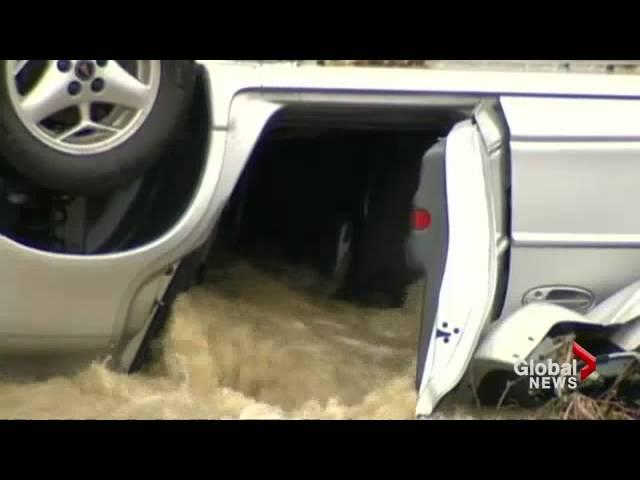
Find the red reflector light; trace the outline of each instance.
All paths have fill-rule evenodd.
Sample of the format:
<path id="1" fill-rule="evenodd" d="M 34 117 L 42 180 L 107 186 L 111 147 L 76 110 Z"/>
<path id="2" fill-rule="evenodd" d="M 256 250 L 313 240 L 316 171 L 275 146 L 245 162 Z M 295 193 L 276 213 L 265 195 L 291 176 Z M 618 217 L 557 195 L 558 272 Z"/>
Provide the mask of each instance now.
<path id="1" fill-rule="evenodd" d="M 423 230 L 427 229 L 431 226 L 432 220 L 431 214 L 428 210 L 419 208 L 414 210 L 412 216 L 412 225 L 413 229 L 418 230 Z"/>

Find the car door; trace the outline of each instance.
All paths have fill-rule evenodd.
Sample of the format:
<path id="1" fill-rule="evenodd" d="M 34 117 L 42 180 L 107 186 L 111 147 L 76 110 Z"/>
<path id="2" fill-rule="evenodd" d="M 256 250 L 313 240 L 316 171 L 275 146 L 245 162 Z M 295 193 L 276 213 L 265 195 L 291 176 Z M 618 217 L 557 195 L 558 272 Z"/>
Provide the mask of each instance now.
<path id="1" fill-rule="evenodd" d="M 418 392 L 417 417 L 430 415 L 442 398 L 460 382 L 472 358 L 482 333 L 489 322 L 499 314 L 502 306 L 507 277 L 508 229 L 508 200 L 509 184 L 507 131 L 498 101 L 488 101 L 478 106 L 472 118 L 457 124 L 446 137 L 430 148 L 423 157 L 420 184 L 414 198 L 413 228 L 408 240 L 409 265 L 426 276 L 422 325 L 419 342 L 416 382 Z"/>
<path id="2" fill-rule="evenodd" d="M 584 313 L 616 292 L 640 278 L 640 155 L 640 99 L 568 97 L 505 97 L 500 101 L 509 125 L 512 180 L 511 272 L 504 310 L 506 314 L 531 301 L 544 300 Z"/>

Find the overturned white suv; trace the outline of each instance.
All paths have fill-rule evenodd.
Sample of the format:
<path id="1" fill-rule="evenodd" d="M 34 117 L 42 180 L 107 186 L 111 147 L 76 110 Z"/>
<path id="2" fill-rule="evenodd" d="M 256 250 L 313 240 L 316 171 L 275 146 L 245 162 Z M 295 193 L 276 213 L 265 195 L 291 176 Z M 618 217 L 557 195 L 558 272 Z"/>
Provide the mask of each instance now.
<path id="1" fill-rule="evenodd" d="M 430 416 L 444 397 L 457 388 L 485 389 L 483 385 L 511 379 L 522 365 L 545 361 L 560 339 L 573 338 L 595 358 L 600 375 L 615 375 L 637 358 L 640 342 L 640 248 L 640 217 L 636 219 L 635 204 L 640 202 L 640 76 L 581 73 L 363 68 L 198 60 L 4 60 L 0 65 L 0 254 L 0 355 L 8 357 L 110 357 L 114 368 L 132 372 L 144 363 L 150 342 L 161 329 L 176 295 L 196 282 L 208 254 L 220 242 L 248 249 L 259 239 L 278 244 L 289 259 L 307 262 L 336 280 L 341 297 L 385 307 L 398 306 L 407 285 L 418 276 L 427 278 L 417 365 L 418 416 Z"/>

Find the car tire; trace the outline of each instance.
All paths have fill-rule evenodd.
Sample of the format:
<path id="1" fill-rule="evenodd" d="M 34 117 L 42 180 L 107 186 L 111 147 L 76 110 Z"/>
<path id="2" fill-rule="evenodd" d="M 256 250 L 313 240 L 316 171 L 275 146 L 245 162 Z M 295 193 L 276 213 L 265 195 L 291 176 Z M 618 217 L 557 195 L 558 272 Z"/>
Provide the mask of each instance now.
<path id="1" fill-rule="evenodd" d="M 411 201 L 417 186 L 417 162 L 411 158 L 407 161 L 385 165 L 376 177 L 378 181 L 372 183 L 369 198 L 366 218 L 355 243 L 353 259 L 342 294 L 350 300 L 370 306 L 384 308 L 397 308 L 402 306 L 405 300 L 407 288 L 412 281 L 406 260 L 405 245 L 410 226 Z"/>
<path id="2" fill-rule="evenodd" d="M 42 187 L 71 194 L 98 194 L 117 188 L 136 179 L 158 160 L 176 135 L 191 100 L 195 81 L 195 62 L 190 60 L 128 61 L 72 61 L 68 60 L 26 61 L 0 61 L 0 155 L 16 171 Z M 50 109 L 53 113 L 42 118 Z"/>

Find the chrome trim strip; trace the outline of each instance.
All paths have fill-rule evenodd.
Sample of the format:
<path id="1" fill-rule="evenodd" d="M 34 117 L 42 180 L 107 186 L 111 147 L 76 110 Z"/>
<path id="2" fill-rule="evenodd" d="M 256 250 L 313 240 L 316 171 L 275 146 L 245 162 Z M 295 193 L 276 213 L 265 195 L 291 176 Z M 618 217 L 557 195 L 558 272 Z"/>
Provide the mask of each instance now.
<path id="1" fill-rule="evenodd" d="M 584 234 L 566 233 L 546 233 L 514 232 L 512 235 L 512 245 L 518 247 L 573 247 L 577 248 L 584 247 L 608 247 L 629 248 L 640 247 L 640 234 L 592 234 L 588 233 Z"/>

